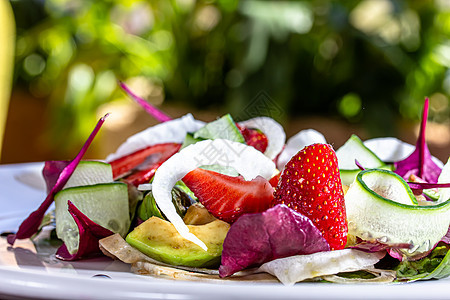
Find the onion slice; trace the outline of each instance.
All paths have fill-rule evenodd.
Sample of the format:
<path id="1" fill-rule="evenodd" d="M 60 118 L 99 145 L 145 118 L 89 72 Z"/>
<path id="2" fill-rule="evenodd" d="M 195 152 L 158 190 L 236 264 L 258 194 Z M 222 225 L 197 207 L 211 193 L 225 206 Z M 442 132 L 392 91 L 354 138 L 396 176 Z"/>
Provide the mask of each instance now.
<path id="1" fill-rule="evenodd" d="M 273 260 L 262 265 L 259 270 L 270 273 L 278 278 L 284 285 L 292 285 L 297 282 L 312 278 L 335 274 L 343 272 L 349 272 L 372 268 L 375 263 L 385 256 L 386 251 L 372 253 L 368 253 L 353 249 L 344 249 L 342 250 L 320 252 L 308 255 L 299 255 Z"/>
<path id="2" fill-rule="evenodd" d="M 259 130 L 265 134 L 268 140 L 268 144 L 267 148 L 264 153 L 268 157 L 273 160 L 282 150 L 284 146 L 286 139 L 286 135 L 282 126 L 277 122 L 273 119 L 269 117 L 257 117 L 238 123 L 247 128 L 255 129 Z"/>
<path id="3" fill-rule="evenodd" d="M 152 191 L 156 202 L 161 211 L 175 227 L 182 237 L 196 244 L 207 251 L 206 245 L 194 235 L 190 231 L 176 211 L 171 199 L 171 191 L 176 182 L 180 180 L 189 172 L 201 166 L 208 165 L 220 165 L 226 167 L 232 167 L 247 180 L 251 180 L 260 175 L 269 181 L 276 169 L 275 165 L 270 159 L 253 147 L 223 139 L 200 141 L 183 149 L 171 157 L 159 167 L 155 174 L 152 186 Z"/>
<path id="4" fill-rule="evenodd" d="M 414 150 L 415 147 L 412 145 L 393 137 L 383 137 L 370 139 L 364 141 L 364 145 L 372 151 L 383 161 L 387 163 L 399 161 L 404 159 L 410 155 Z M 433 156 L 432 159 L 441 169 L 444 165 L 439 159 Z"/>
<path id="5" fill-rule="evenodd" d="M 321 133 L 313 129 L 307 129 L 299 132 L 290 138 L 288 140 L 286 146 L 279 156 L 277 163 L 278 169 L 282 170 L 287 162 L 299 151 L 306 146 L 316 143 L 326 143 L 326 139 Z"/>
<path id="6" fill-rule="evenodd" d="M 186 137 L 186 133 L 190 132 L 194 132 L 204 126 L 204 122 L 195 120 L 191 114 L 188 114 L 180 118 L 164 122 L 148 128 L 130 137 L 122 144 L 119 147 L 115 153 L 109 155 L 105 160 L 108 162 L 132 153 L 149 146 L 165 143 L 182 143 Z"/>

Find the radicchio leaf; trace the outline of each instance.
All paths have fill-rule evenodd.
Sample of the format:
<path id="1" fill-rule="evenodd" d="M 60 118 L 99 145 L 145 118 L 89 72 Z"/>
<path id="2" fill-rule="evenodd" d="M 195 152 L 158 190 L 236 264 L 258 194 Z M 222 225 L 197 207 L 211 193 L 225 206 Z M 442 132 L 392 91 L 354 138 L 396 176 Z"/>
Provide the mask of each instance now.
<path id="1" fill-rule="evenodd" d="M 51 189 L 46 198 L 39 207 L 39 208 L 30 214 L 21 224 L 16 234 L 8 235 L 7 240 L 9 244 L 13 245 L 16 239 L 24 239 L 29 238 L 37 232 L 44 216 L 47 210 L 53 201 L 55 194 L 61 190 L 65 185 L 81 160 L 84 155 L 109 114 L 105 114 L 98 122 L 94 129 L 77 155 L 61 172 L 53 187 Z"/>
<path id="2" fill-rule="evenodd" d="M 46 161 L 43 168 L 42 173 L 44 179 L 46 183 L 47 191 L 47 193 L 49 193 L 54 185 L 55 185 L 57 181 L 59 176 L 63 170 L 63 169 L 69 165 L 70 161 Z"/>
<path id="3" fill-rule="evenodd" d="M 409 249 L 412 245 L 407 243 L 389 244 L 378 241 L 360 241 L 355 245 L 351 247 L 349 248 L 351 248 L 367 252 L 377 252 L 390 249 Z"/>
<path id="4" fill-rule="evenodd" d="M 131 91 L 125 83 L 121 82 L 119 82 L 119 84 L 124 91 L 135 101 L 149 114 L 152 116 L 161 123 L 172 120 L 168 115 L 159 110 L 148 102 L 138 96 Z"/>
<path id="5" fill-rule="evenodd" d="M 65 244 L 64 244 L 57 250 L 56 255 L 57 258 L 62 260 L 71 261 L 79 259 L 83 257 L 87 257 L 100 252 L 99 245 L 99 240 L 114 234 L 112 231 L 101 226 L 94 222 L 90 219 L 84 214 L 70 201 L 68 201 L 68 210 L 74 219 L 77 225 L 79 232 L 79 244 L 77 252 L 73 254 L 69 253 Z"/>
<path id="6" fill-rule="evenodd" d="M 450 183 L 431 183 L 413 182 L 408 182 L 409 187 L 413 190 L 434 189 L 432 188 L 450 188 Z"/>
<path id="7" fill-rule="evenodd" d="M 248 267 L 257 266 L 274 259 L 297 255 L 309 254 L 324 251 L 330 250 L 329 245 L 309 218 L 289 208 L 285 205 L 280 204 L 261 213 L 247 214 L 240 217 L 231 227 L 224 241 L 221 263 L 219 273 L 221 277 L 229 276 Z"/>
<path id="8" fill-rule="evenodd" d="M 436 183 L 442 169 L 433 162 L 430 152 L 426 143 L 425 136 L 426 126 L 428 114 L 429 101 L 427 97 L 425 100 L 420 131 L 418 139 L 416 143 L 415 149 L 412 154 L 405 159 L 394 163 L 396 173 L 401 176 L 406 180 L 412 175 L 415 175 L 430 183 Z"/>
<path id="9" fill-rule="evenodd" d="M 358 239 L 358 243 L 350 248 L 366 252 L 371 253 L 379 252 L 385 250 L 389 253 L 390 256 L 401 261 L 403 257 L 402 253 L 397 250 L 411 248 L 411 244 L 405 243 L 390 244 L 384 243 L 380 241 L 367 241 Z"/>
<path id="10" fill-rule="evenodd" d="M 450 226 L 446 234 L 441 240 L 443 242 L 450 245 Z"/>
<path id="11" fill-rule="evenodd" d="M 362 171 L 366 170 L 365 169 L 359 162 L 356 158 L 355 161 L 355 165 Z"/>

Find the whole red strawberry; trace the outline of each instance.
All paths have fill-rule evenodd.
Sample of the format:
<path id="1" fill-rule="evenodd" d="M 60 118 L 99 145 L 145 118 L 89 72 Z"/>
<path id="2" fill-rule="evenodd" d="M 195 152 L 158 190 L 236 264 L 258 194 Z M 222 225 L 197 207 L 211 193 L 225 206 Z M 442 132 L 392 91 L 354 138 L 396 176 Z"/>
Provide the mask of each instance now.
<path id="1" fill-rule="evenodd" d="M 336 155 L 331 146 L 327 144 L 314 144 L 304 148 L 294 156 L 291 159 L 286 165 L 275 192 L 273 205 L 282 203 L 310 218 L 311 220 L 322 233 L 323 237 L 327 240 L 332 250 L 344 249 L 347 239 L 347 235 L 348 229 L 346 215 L 344 195 L 341 182 Z"/>

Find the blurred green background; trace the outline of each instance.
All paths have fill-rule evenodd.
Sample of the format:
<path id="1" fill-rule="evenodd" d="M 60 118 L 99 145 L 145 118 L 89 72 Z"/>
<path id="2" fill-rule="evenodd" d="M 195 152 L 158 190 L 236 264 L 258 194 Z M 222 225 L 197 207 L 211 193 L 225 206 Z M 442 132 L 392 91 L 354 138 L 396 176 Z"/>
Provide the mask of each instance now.
<path id="1" fill-rule="evenodd" d="M 400 136 L 410 132 L 405 139 L 414 143 L 414 125 L 419 121 L 424 97 L 430 97 L 430 146 L 442 152 L 441 159 L 447 159 L 450 149 L 450 1 L 391 1 L 387 0 L 345 1 L 315 0 L 310 1 L 158 0 L 148 1 L 130 0 L 10 0 L 15 15 L 17 36 L 13 93 L 5 140 L 3 162 L 14 162 L 22 159 L 10 147 L 27 148 L 26 142 L 20 143 L 12 127 L 20 127 L 42 148 L 40 156 L 28 147 L 24 160 L 70 158 L 86 138 L 100 115 L 107 111 L 118 112 L 111 131 L 127 128 L 127 133 L 105 135 L 108 141 L 94 156 L 110 151 L 136 128 L 133 122 L 147 117 L 118 89 L 117 80 L 123 80 L 138 94 L 176 117 L 191 110 L 208 119 L 229 111 L 239 119 L 255 99 L 264 95 L 280 111 L 272 116 L 288 127 L 288 135 L 303 127 L 333 128 L 326 138 L 338 144 L 348 138 L 348 131 L 355 130 L 364 138 L 388 135 Z M 32 109 L 33 113 L 28 117 L 19 107 Z M 39 127 L 39 132 L 32 135 L 30 127 Z M 140 127 L 150 125 L 153 120 L 145 120 Z M 325 122 L 333 122 L 326 127 L 320 127 Z M 301 120 L 312 122 L 310 127 Z"/>

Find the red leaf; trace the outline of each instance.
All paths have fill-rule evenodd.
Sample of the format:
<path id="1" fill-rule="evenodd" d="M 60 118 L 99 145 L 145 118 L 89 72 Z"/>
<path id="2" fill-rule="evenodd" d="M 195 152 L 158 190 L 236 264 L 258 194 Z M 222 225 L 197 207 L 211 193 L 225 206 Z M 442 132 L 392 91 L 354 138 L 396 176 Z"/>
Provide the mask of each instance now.
<path id="1" fill-rule="evenodd" d="M 427 97 L 425 100 L 420 131 L 418 139 L 416 143 L 416 147 L 412 154 L 405 159 L 395 163 L 395 172 L 406 180 L 408 180 L 411 175 L 415 175 L 427 182 L 432 183 L 436 183 L 441 172 L 441 168 L 433 162 L 430 152 L 426 143 L 425 134 L 428 115 L 429 101 Z"/>
<path id="2" fill-rule="evenodd" d="M 68 210 L 74 219 L 77 225 L 79 232 L 79 244 L 77 252 L 73 254 L 69 253 L 65 244 L 64 244 L 58 249 L 56 253 L 56 257 L 62 260 L 71 261 L 79 259 L 83 257 L 91 256 L 100 252 L 99 245 L 99 240 L 115 233 L 99 225 L 91 220 L 84 214 L 70 201 L 68 201 Z"/>
<path id="3" fill-rule="evenodd" d="M 171 120 L 171 118 L 167 115 L 143 99 L 134 94 L 123 82 L 119 82 L 119 84 L 124 91 L 143 108 L 148 113 L 161 123 Z"/>
<path id="4" fill-rule="evenodd" d="M 13 245 L 16 239 L 24 239 L 29 238 L 37 232 L 47 210 L 53 201 L 55 194 L 63 188 L 78 165 L 84 155 L 109 114 L 105 114 L 98 122 L 94 129 L 77 155 L 61 172 L 53 187 L 51 189 L 46 198 L 39 207 L 39 208 L 30 214 L 21 224 L 16 234 L 8 235 L 7 240 L 9 244 Z"/>

